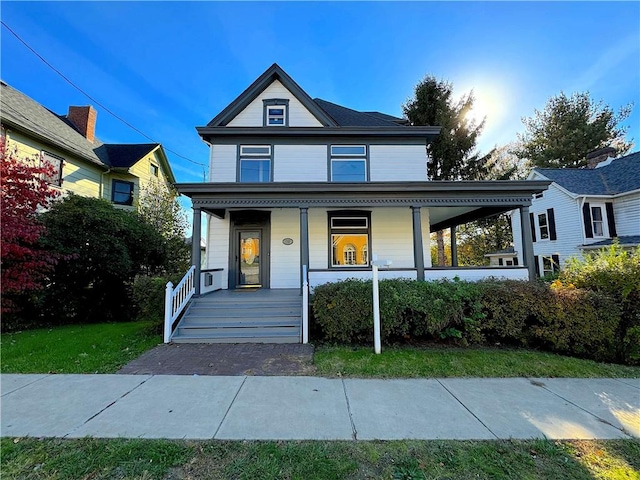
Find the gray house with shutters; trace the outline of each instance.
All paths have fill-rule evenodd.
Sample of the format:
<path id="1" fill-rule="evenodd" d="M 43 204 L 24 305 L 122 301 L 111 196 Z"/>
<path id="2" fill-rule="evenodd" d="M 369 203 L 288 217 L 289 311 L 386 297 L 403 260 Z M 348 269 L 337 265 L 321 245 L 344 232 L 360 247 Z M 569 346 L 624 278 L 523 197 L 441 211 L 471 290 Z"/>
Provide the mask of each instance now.
<path id="1" fill-rule="evenodd" d="M 640 151 L 614 159 L 615 150 L 606 147 L 587 156 L 589 167 L 581 169 L 533 169 L 529 176 L 529 180 L 547 180 L 552 182 L 548 190 L 534 195 L 528 218 L 532 234 L 535 270 L 539 276 L 555 273 L 569 257 L 581 255 L 585 251 L 605 247 L 616 241 L 622 246 L 633 247 L 640 245 Z M 522 252 L 522 242 L 518 227 L 521 220 L 519 211 L 514 211 L 511 216 L 514 235 L 515 252 Z"/>
<path id="2" fill-rule="evenodd" d="M 458 268 L 454 233 L 457 225 L 517 208 L 527 220 L 532 197 L 544 191 L 551 181 L 433 181 L 427 176 L 428 146 L 440 132 L 439 126 L 411 126 L 408 120 L 373 111 L 358 111 L 310 96 L 275 63 L 207 124 L 196 129 L 210 149 L 209 182 L 177 184 L 178 191 L 192 199 L 194 238 L 200 238 L 201 215 L 207 216 L 205 269 L 200 270 L 200 249 L 193 249 L 196 296 L 220 289 L 210 296 L 220 298 L 249 290 L 260 292 L 241 296 L 248 326 L 250 315 L 246 302 L 252 298 L 275 298 L 282 292 L 303 292 L 325 283 L 352 278 L 371 279 L 371 261 L 376 258 L 393 262 L 380 272 L 381 278 L 403 278 L 423 280 L 447 278 L 480 279 L 489 276 L 524 280 L 535 276 L 529 220 L 519 223 L 528 256 L 517 264 L 495 268 Z M 430 255 L 430 232 L 452 229 L 452 266 L 433 267 Z M 193 306 L 187 312 L 181 325 L 188 322 Z M 264 302 L 255 306 L 264 317 Z M 205 325 L 204 313 L 197 322 Z M 190 338 L 202 338 L 192 334 L 183 333 Z M 303 317 L 308 305 L 302 304 Z"/>

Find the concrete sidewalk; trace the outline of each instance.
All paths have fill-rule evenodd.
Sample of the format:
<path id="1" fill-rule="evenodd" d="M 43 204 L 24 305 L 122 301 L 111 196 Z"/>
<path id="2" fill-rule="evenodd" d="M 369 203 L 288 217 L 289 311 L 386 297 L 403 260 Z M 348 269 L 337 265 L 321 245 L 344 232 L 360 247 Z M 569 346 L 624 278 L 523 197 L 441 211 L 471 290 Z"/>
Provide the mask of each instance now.
<path id="1" fill-rule="evenodd" d="M 603 439 L 640 437 L 640 379 L 410 379 L 400 380 L 332 379 L 317 377 L 247 377 L 148 375 L 8 375 L 0 375 L 1 396 L 1 435 L 43 437 L 134 437 L 153 438 L 279 440 L 318 439 L 344 440 L 441 439 L 495 439 L 545 437 L 552 439 Z"/>

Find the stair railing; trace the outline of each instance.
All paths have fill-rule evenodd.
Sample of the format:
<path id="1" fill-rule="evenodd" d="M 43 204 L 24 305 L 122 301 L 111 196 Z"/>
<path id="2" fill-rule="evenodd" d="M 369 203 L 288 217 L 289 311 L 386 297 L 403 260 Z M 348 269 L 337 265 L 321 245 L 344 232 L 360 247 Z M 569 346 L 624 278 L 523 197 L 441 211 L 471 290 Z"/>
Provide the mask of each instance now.
<path id="1" fill-rule="evenodd" d="M 303 280 L 302 291 L 303 302 L 302 309 L 302 343 L 307 344 L 309 340 L 309 288 L 308 273 L 308 269 L 307 265 L 303 265 L 302 268 L 303 275 L 302 276 Z"/>
<path id="2" fill-rule="evenodd" d="M 195 292 L 195 266 L 192 266 L 174 289 L 172 282 L 166 283 L 165 300 L 164 331 L 164 343 L 169 343 L 170 341 L 173 328 L 173 324 L 190 300 Z"/>

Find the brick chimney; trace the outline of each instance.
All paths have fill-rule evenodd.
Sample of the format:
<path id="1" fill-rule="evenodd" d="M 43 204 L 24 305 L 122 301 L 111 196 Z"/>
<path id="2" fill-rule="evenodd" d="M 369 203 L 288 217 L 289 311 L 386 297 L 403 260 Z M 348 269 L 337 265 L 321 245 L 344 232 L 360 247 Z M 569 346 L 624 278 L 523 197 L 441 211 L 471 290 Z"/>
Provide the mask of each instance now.
<path id="1" fill-rule="evenodd" d="M 69 106 L 67 119 L 73 123 L 79 131 L 89 142 L 93 143 L 95 138 L 95 128 L 97 113 L 93 107 L 89 105 L 90 106 Z"/>
<path id="2" fill-rule="evenodd" d="M 592 169 L 597 167 L 599 163 L 608 159 L 609 157 L 614 158 L 617 152 L 615 148 L 609 146 L 591 152 L 586 155 L 587 164 L 585 168 Z"/>

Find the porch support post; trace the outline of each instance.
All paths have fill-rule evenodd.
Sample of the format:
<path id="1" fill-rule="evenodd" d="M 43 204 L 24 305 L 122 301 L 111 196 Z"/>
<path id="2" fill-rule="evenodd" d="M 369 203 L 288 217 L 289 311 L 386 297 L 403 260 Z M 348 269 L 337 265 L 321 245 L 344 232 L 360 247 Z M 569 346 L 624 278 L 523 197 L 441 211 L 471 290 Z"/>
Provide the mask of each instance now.
<path id="1" fill-rule="evenodd" d="M 422 237 L 421 214 L 421 206 L 412 206 L 413 230 L 414 265 L 417 271 L 417 280 L 422 281 L 425 279 L 424 262 L 424 254 Z"/>
<path id="2" fill-rule="evenodd" d="M 195 269 L 194 273 L 195 295 L 200 295 L 201 271 L 201 251 L 200 247 L 201 231 L 201 209 L 193 206 L 192 244 L 191 262 Z"/>
<path id="3" fill-rule="evenodd" d="M 451 260 L 453 268 L 458 266 L 457 244 L 456 231 L 456 226 L 452 226 L 450 229 L 451 249 Z"/>
<path id="4" fill-rule="evenodd" d="M 300 207 L 300 261 L 301 265 L 300 272 L 301 281 L 300 284 L 302 289 L 305 280 L 303 277 L 302 266 L 307 265 L 307 272 L 309 268 L 309 247 L 308 224 L 308 207 Z"/>
<path id="5" fill-rule="evenodd" d="M 534 261 L 535 261 L 534 257 L 533 242 L 530 222 L 529 219 L 529 206 L 519 206 L 521 229 L 521 233 L 523 249 L 523 263 L 527 266 L 529 274 L 529 280 L 533 282 L 536 278 L 536 273 Z"/>

